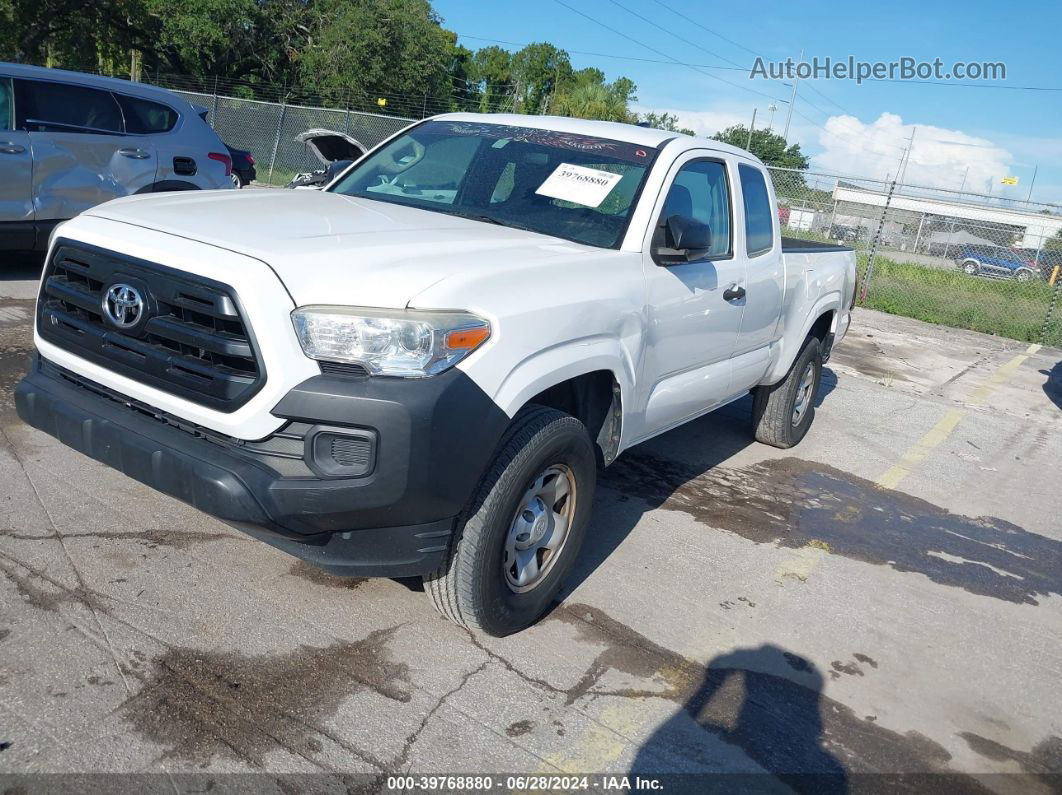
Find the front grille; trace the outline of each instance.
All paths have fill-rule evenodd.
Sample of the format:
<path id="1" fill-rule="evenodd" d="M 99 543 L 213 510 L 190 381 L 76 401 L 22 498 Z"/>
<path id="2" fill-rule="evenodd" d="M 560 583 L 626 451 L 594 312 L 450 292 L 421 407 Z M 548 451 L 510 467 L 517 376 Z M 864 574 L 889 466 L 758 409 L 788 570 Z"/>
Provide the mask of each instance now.
<path id="1" fill-rule="evenodd" d="M 153 387 L 220 411 L 233 411 L 247 402 L 261 387 L 266 377 L 249 327 L 243 319 L 234 289 L 222 283 L 86 244 L 59 240 L 43 274 L 37 321 L 42 338 L 99 365 Z M 104 296 L 114 284 L 131 284 L 144 299 L 143 320 L 125 331 L 104 316 Z"/>

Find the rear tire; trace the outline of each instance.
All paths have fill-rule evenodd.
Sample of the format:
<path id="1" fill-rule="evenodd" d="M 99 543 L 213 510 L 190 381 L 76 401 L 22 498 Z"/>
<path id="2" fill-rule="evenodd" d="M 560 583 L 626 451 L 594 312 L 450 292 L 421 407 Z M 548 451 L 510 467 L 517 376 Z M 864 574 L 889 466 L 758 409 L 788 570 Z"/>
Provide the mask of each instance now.
<path id="1" fill-rule="evenodd" d="M 464 515 L 460 519 L 446 560 L 436 571 L 424 578 L 425 590 L 440 613 L 461 626 L 495 636 L 505 636 L 533 624 L 548 608 L 577 555 L 586 531 L 596 484 L 596 461 L 593 446 L 585 426 L 575 418 L 553 409 L 531 405 L 515 417 Z M 534 546 L 553 539 L 554 549 Z M 518 569 L 517 556 L 527 564 Z M 527 576 L 532 566 L 537 576 Z M 554 498 L 564 490 L 568 496 Z"/>
<path id="2" fill-rule="evenodd" d="M 965 260 L 962 264 L 962 268 L 963 272 L 969 275 L 978 275 L 980 271 L 980 264 L 975 260 Z"/>
<path id="3" fill-rule="evenodd" d="M 786 449 L 798 444 L 806 434 L 814 419 L 815 407 L 820 385 L 822 366 L 821 343 L 816 337 L 808 337 L 785 378 L 777 384 L 757 387 L 754 395 L 753 414 L 754 434 L 757 441 L 779 448 Z"/>

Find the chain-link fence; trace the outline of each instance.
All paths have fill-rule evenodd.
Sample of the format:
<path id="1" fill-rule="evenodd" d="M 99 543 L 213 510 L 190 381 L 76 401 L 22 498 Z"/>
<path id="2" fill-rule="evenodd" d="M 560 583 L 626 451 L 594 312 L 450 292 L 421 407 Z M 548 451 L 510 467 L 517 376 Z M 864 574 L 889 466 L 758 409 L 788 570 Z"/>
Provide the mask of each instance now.
<path id="1" fill-rule="evenodd" d="M 865 306 L 934 323 L 1062 347 L 1062 207 L 962 191 L 951 191 L 922 185 L 771 167 L 779 203 L 778 212 L 784 235 L 848 244 L 857 250 L 860 269 L 860 302 Z M 260 184 L 285 186 L 295 175 L 324 167 L 310 146 L 295 140 L 300 133 L 315 128 L 341 133 L 370 148 L 409 124 L 413 119 L 445 108 L 401 106 L 409 115 L 388 115 L 349 108 L 334 108 L 288 103 L 286 93 L 276 91 L 278 102 L 225 96 L 216 86 L 179 84 L 159 79 L 160 83 L 209 110 L 208 119 L 228 145 L 253 153 Z"/>
<path id="2" fill-rule="evenodd" d="M 999 335 L 1019 340 L 1062 346 L 1062 306 L 1058 300 L 1062 283 L 1062 217 L 1057 206 L 911 184 L 786 169 L 772 168 L 783 234 L 846 244 L 857 249 L 860 268 L 860 301 L 865 306 L 934 323 Z"/>
<path id="3" fill-rule="evenodd" d="M 412 119 L 351 110 L 295 105 L 185 91 L 174 91 L 189 101 L 209 109 L 208 120 L 227 145 L 251 152 L 256 162 L 257 180 L 264 185 L 285 186 L 295 175 L 323 168 L 325 164 L 315 155 L 312 147 L 296 140 L 296 135 L 312 129 L 323 129 L 349 136 L 367 147 L 373 146 L 408 125 Z"/>

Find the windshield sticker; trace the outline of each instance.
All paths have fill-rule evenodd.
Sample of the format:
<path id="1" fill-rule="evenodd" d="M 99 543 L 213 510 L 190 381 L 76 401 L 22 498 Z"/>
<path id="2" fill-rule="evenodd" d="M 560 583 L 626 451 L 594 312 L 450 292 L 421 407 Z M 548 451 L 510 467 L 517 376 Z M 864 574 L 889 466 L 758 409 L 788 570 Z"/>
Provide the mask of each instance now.
<path id="1" fill-rule="evenodd" d="M 422 125 L 424 132 L 436 132 L 445 130 L 447 134 L 465 135 L 551 147 L 590 154 L 597 153 L 628 162 L 643 165 L 648 164 L 657 150 L 625 142 L 585 135 L 551 130 L 476 122 L 439 122 L 427 122 Z"/>
<path id="2" fill-rule="evenodd" d="M 536 194 L 571 202 L 593 208 L 597 208 L 621 179 L 623 175 L 566 163 L 561 163 L 536 191 Z"/>

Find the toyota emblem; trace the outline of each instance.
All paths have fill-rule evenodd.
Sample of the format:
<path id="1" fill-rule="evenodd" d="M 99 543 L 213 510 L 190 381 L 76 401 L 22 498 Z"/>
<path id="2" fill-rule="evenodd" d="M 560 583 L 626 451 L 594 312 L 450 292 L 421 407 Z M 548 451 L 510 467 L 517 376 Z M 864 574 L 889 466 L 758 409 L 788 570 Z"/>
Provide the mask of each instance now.
<path id="1" fill-rule="evenodd" d="M 139 291 L 130 285 L 122 283 L 113 284 L 106 292 L 102 304 L 103 312 L 114 326 L 121 329 L 128 329 L 137 325 L 143 316 L 144 310 L 144 301 Z"/>

